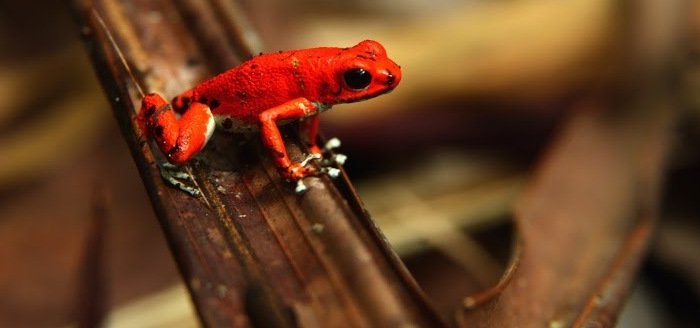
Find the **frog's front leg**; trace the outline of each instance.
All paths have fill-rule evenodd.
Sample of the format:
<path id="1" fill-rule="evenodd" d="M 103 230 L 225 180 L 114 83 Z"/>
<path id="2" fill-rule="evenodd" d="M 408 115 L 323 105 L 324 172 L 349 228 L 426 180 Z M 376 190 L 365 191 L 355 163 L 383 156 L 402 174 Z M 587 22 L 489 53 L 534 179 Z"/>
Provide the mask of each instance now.
<path id="1" fill-rule="evenodd" d="M 312 166 L 307 166 L 308 160 L 301 163 L 293 163 L 289 157 L 282 136 L 276 123 L 283 120 L 298 119 L 306 117 L 313 116 L 318 113 L 318 107 L 310 101 L 303 97 L 294 99 L 277 106 L 264 111 L 259 116 L 259 121 L 262 140 L 265 146 L 270 150 L 274 162 L 283 177 L 289 180 L 298 181 L 306 176 L 315 175 L 316 171 Z M 316 158 L 320 158 L 320 150 L 316 153 L 312 153 L 312 157 Z"/>

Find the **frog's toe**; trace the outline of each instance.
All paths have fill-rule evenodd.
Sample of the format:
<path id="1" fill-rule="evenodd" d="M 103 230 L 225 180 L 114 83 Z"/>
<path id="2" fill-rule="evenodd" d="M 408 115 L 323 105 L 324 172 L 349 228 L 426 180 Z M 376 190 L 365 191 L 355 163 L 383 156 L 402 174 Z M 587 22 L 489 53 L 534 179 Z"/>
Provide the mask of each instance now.
<path id="1" fill-rule="evenodd" d="M 324 158 L 321 164 L 324 166 L 342 165 L 347 161 L 347 156 L 343 154 L 337 153 L 333 154 L 332 151 L 340 147 L 341 143 L 340 139 L 335 137 L 330 139 L 326 142 L 324 146 L 323 151 L 331 154 L 330 158 Z"/>
<path id="2" fill-rule="evenodd" d="M 192 179 L 190 175 L 182 171 L 179 167 L 174 165 L 170 163 L 161 163 L 158 164 L 160 171 L 161 176 L 166 182 L 172 186 L 177 188 L 191 195 L 196 197 L 200 195 L 200 191 L 195 187 L 190 185 L 180 180 L 187 180 L 191 181 Z"/>
<path id="3" fill-rule="evenodd" d="M 344 165 L 347 160 L 348 157 L 344 154 L 336 153 L 337 154 L 332 154 L 330 158 L 324 158 L 324 159 L 321 163 L 321 165 L 325 167 L 338 165 L 340 166 Z"/>
<path id="4" fill-rule="evenodd" d="M 298 180 L 296 183 L 296 185 L 294 191 L 297 194 L 302 194 L 309 188 L 304 184 L 303 180 Z"/>
<path id="5" fill-rule="evenodd" d="M 339 165 L 344 165 L 348 157 L 344 154 L 337 153 L 339 154 L 334 154 L 331 159 L 334 162 Z"/>
<path id="6" fill-rule="evenodd" d="M 342 143 L 341 142 L 339 138 L 335 137 L 334 137 L 330 139 L 325 143 L 324 148 L 325 151 L 329 151 L 340 147 Z"/>
<path id="7" fill-rule="evenodd" d="M 334 179 L 340 176 L 341 171 L 340 170 L 340 169 L 332 167 L 325 167 L 323 171 L 330 177 Z"/>

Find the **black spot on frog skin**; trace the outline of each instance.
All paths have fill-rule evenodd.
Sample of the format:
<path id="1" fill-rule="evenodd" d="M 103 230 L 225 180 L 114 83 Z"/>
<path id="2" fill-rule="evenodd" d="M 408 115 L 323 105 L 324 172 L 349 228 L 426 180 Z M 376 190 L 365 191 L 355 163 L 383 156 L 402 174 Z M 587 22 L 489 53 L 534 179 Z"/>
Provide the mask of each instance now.
<path id="1" fill-rule="evenodd" d="M 159 138 L 163 136 L 164 130 L 164 128 L 160 125 L 156 125 L 153 130 L 154 130 L 154 135 Z"/>
<path id="2" fill-rule="evenodd" d="M 152 116 L 155 112 L 156 108 L 155 109 L 155 105 L 152 105 L 147 108 L 145 113 L 146 117 L 148 117 Z"/>
<path id="3" fill-rule="evenodd" d="M 207 98 L 206 96 L 202 96 L 199 98 L 199 102 L 203 104 L 207 104 L 208 99 Z"/>
<path id="4" fill-rule="evenodd" d="M 192 99 L 186 96 L 182 96 L 184 97 L 177 97 L 173 98 L 171 102 L 172 106 L 173 109 L 177 112 L 181 114 L 190 106 Z"/>
<path id="5" fill-rule="evenodd" d="M 216 99 L 213 99 L 209 104 L 209 106 L 211 110 L 215 109 L 220 106 L 220 102 Z"/>
<path id="6" fill-rule="evenodd" d="M 171 148 L 168 152 L 167 155 L 169 158 L 173 156 L 174 154 L 179 152 L 180 150 L 178 145 L 177 144 Z"/>
<path id="7" fill-rule="evenodd" d="M 322 82 L 320 86 L 323 93 L 329 93 L 330 91 L 330 84 L 327 82 Z"/>
<path id="8" fill-rule="evenodd" d="M 251 69 L 257 69 L 258 68 L 258 64 L 252 64 L 251 67 Z"/>

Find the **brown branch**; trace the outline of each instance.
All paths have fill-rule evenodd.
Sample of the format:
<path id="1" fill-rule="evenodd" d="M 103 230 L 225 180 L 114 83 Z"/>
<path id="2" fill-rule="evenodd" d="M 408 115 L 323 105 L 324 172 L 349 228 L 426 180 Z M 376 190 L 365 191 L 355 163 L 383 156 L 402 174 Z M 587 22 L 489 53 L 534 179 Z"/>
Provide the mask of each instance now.
<path id="1" fill-rule="evenodd" d="M 465 308 L 458 313 L 459 321 L 469 327 L 508 327 L 524 324 L 534 327 L 613 327 L 631 287 L 637 270 L 645 254 L 658 214 L 660 188 L 668 155 L 672 144 L 674 123 L 679 118 L 673 107 L 677 94 L 673 87 L 678 78 L 672 64 L 678 51 L 681 38 L 682 1 L 672 1 L 661 6 L 652 1 L 618 1 L 621 18 L 617 36 L 619 49 L 614 58 L 621 72 L 615 81 L 609 81 L 611 87 L 578 104 L 538 168 L 531 185 L 521 199 L 515 213 L 523 252 L 508 285 L 490 299 L 479 299 L 480 305 L 468 297 Z"/>
<path id="2" fill-rule="evenodd" d="M 241 13 L 229 4 L 215 1 L 205 4 L 187 1 L 85 1 L 76 0 L 72 4 L 96 69 L 110 100 L 125 139 L 129 145 L 150 197 L 201 319 L 205 326 L 266 327 L 277 326 L 329 327 L 346 326 L 441 326 L 441 322 L 427 304 L 417 286 L 366 214 L 346 177 L 334 182 L 325 177 L 307 179 L 310 190 L 302 196 L 295 195 L 288 184 L 281 180 L 258 140 L 242 141 L 227 135 L 216 135 L 201 156 L 186 168 L 195 178 L 203 193 L 202 198 L 194 198 L 183 192 L 165 185 L 159 174 L 156 163 L 163 160 L 139 135 L 133 120 L 134 109 L 140 102 L 139 84 L 145 90 L 156 90 L 170 97 L 224 67 L 237 63 L 252 47 L 243 47 L 244 38 L 239 29 L 246 24 L 234 24 Z M 302 147 L 295 129 L 286 130 L 290 154 L 298 160 L 301 156 Z"/>

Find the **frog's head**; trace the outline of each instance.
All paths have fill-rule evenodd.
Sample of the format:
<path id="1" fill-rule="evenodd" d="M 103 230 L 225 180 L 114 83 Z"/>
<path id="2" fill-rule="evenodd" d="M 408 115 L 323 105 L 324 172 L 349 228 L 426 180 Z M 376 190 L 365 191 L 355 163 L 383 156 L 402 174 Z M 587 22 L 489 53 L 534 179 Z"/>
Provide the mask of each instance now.
<path id="1" fill-rule="evenodd" d="M 370 40 L 365 40 L 350 48 L 343 49 L 332 62 L 332 68 L 334 83 L 336 87 L 333 97 L 336 103 L 354 102 L 374 97 L 391 91 L 398 85 L 401 79 L 401 67 L 387 57 L 386 51 L 380 43 Z"/>

